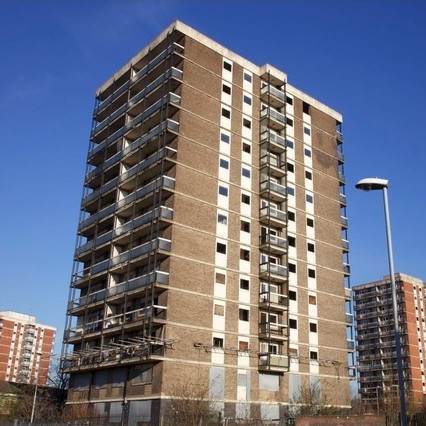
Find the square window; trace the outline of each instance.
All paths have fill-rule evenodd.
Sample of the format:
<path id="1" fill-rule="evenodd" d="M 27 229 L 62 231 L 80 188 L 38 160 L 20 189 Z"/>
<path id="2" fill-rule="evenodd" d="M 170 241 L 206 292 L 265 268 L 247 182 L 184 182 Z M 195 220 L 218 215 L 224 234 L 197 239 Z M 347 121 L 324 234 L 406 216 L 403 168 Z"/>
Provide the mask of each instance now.
<path id="1" fill-rule="evenodd" d="M 244 72 L 244 80 L 250 83 L 252 82 L 252 78 L 251 74 Z"/>
<path id="2" fill-rule="evenodd" d="M 310 332 L 315 333 L 317 333 L 317 324 L 315 323 L 309 323 L 309 326 Z"/>
<path id="3" fill-rule="evenodd" d="M 247 128 L 251 129 L 251 121 L 249 119 L 245 118 L 243 118 L 243 126 Z"/>
<path id="4" fill-rule="evenodd" d="M 313 203 L 313 196 L 309 194 L 306 194 L 306 201 L 309 203 Z"/>
<path id="5" fill-rule="evenodd" d="M 249 178 L 250 178 L 250 170 L 246 169 L 247 168 L 242 168 L 242 176 Z"/>
<path id="6" fill-rule="evenodd" d="M 293 120 L 288 117 L 286 117 L 286 122 L 288 126 L 293 127 Z"/>
<path id="7" fill-rule="evenodd" d="M 245 279 L 241 278 L 240 281 L 240 288 L 245 290 L 249 290 L 250 284 L 248 279 Z"/>
<path id="8" fill-rule="evenodd" d="M 225 108 L 222 108 L 222 113 L 221 111 L 222 116 L 229 119 L 231 115 L 231 111 Z"/>
<path id="9" fill-rule="evenodd" d="M 315 247 L 313 243 L 307 243 L 307 250 L 311 252 L 315 252 Z"/>
<path id="10" fill-rule="evenodd" d="M 288 210 L 287 215 L 289 221 L 293 221 L 294 223 L 295 219 L 295 212 L 291 211 L 289 211 Z"/>
<path id="11" fill-rule="evenodd" d="M 230 95 L 231 93 L 231 87 L 225 84 L 223 84 L 222 87 L 222 91 L 225 93 Z"/>
<path id="12" fill-rule="evenodd" d="M 296 265 L 292 263 L 290 263 L 289 262 L 288 267 L 289 272 L 296 273 Z"/>
<path id="13" fill-rule="evenodd" d="M 307 127 L 304 127 L 304 134 L 305 134 L 309 136 L 311 135 L 311 129 Z"/>
<path id="14" fill-rule="evenodd" d="M 240 308 L 239 311 L 239 320 L 244 321 L 249 321 L 249 310 Z"/>
<path id="15" fill-rule="evenodd" d="M 218 216 L 218 223 L 225 225 L 227 225 L 227 216 L 219 213 Z"/>
<path id="16" fill-rule="evenodd" d="M 232 71 L 232 64 L 228 62 L 224 61 L 223 64 L 223 68 L 228 71 Z"/>
<path id="17" fill-rule="evenodd" d="M 241 197 L 241 201 L 242 203 L 250 205 L 250 196 L 246 194 L 242 194 Z"/>
<path id="18" fill-rule="evenodd" d="M 223 338 L 213 337 L 213 347 L 218 348 L 223 348 L 224 343 L 224 339 Z"/>
<path id="19" fill-rule="evenodd" d="M 241 225 L 240 230 L 244 232 L 248 232 L 249 234 L 250 230 L 250 222 L 242 221 L 241 220 Z"/>
<path id="20" fill-rule="evenodd" d="M 242 260 L 249 261 L 250 259 L 250 251 L 246 249 L 240 249 L 240 259 Z"/>
<path id="21" fill-rule="evenodd" d="M 295 319 L 290 319 L 289 322 L 289 327 L 293 329 L 297 329 L 297 320 Z"/>
<path id="22" fill-rule="evenodd" d="M 295 291 L 291 290 L 289 292 L 289 299 L 295 301 L 297 300 L 297 293 Z"/>
<path id="23" fill-rule="evenodd" d="M 249 347 L 249 342 L 241 341 L 239 341 L 239 351 L 248 351 Z"/>
<path id="24" fill-rule="evenodd" d="M 308 268 L 308 277 L 313 278 L 317 277 L 316 276 L 316 271 L 314 269 Z"/>
<path id="25" fill-rule="evenodd" d="M 305 171 L 305 178 L 309 180 L 312 180 L 312 173 L 309 171 Z"/>
<path id="26" fill-rule="evenodd" d="M 290 149 L 294 149 L 294 142 L 292 141 L 286 140 L 286 147 Z"/>
<path id="27" fill-rule="evenodd" d="M 219 186 L 219 194 L 227 197 L 228 195 L 228 188 L 221 186 Z"/>
<path id="28" fill-rule="evenodd" d="M 225 169 L 229 169 L 229 163 L 228 161 L 224 159 L 220 159 L 220 167 Z"/>
<path id="29" fill-rule="evenodd" d="M 293 173 L 294 173 L 294 164 L 290 163 L 287 163 L 286 168 L 288 172 Z"/>
<path id="30" fill-rule="evenodd" d="M 217 272 L 216 271 L 215 278 L 216 282 L 220 284 L 225 284 L 225 280 L 226 278 L 225 274 L 224 274 Z"/>
<path id="31" fill-rule="evenodd" d="M 294 196 L 295 194 L 295 189 L 291 186 L 287 186 L 287 195 L 289 195 Z"/>
<path id="32" fill-rule="evenodd" d="M 296 238 L 292 236 L 288 236 L 288 245 L 292 247 L 296 247 Z"/>
<path id="33" fill-rule="evenodd" d="M 313 360 L 318 360 L 318 353 L 315 351 L 310 351 L 310 359 Z"/>
<path id="34" fill-rule="evenodd" d="M 311 150 L 307 148 L 305 148 L 304 151 L 305 156 L 310 157 L 312 156 Z"/>
<path id="35" fill-rule="evenodd" d="M 245 95 L 244 94 L 243 100 L 245 104 L 250 105 L 252 104 L 252 100 L 249 96 Z"/>
<path id="36" fill-rule="evenodd" d="M 286 101 L 289 105 L 293 105 L 293 98 L 289 97 L 290 96 L 286 96 Z"/>
<path id="37" fill-rule="evenodd" d="M 314 225 L 314 220 L 311 218 L 307 218 L 307 225 L 308 227 L 312 227 L 313 229 Z"/>
<path id="38" fill-rule="evenodd" d="M 242 147 L 242 151 L 245 152 L 249 154 L 251 153 L 251 145 L 245 142 L 243 142 Z"/>
<path id="39" fill-rule="evenodd" d="M 303 112 L 306 114 L 310 114 L 310 105 L 305 102 L 303 102 Z"/>
<path id="40" fill-rule="evenodd" d="M 221 243 L 217 243 L 216 251 L 219 253 L 226 254 L 226 244 Z"/>
<path id="41" fill-rule="evenodd" d="M 223 316 L 224 316 L 224 306 L 222 305 L 214 304 L 214 315 Z"/>
<path id="42" fill-rule="evenodd" d="M 220 139 L 221 141 L 227 143 L 231 142 L 230 141 L 230 136 L 226 134 L 222 133 L 221 132 Z"/>

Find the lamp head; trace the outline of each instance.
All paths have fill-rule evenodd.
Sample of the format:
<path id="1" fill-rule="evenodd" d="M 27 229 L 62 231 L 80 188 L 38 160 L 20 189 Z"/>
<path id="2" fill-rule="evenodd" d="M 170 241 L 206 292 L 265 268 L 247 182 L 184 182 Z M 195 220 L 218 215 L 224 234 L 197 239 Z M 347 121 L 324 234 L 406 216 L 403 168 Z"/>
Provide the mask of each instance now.
<path id="1" fill-rule="evenodd" d="M 354 186 L 358 189 L 366 191 L 375 190 L 383 190 L 383 189 L 388 187 L 388 180 L 384 179 L 376 178 L 363 178 Z"/>

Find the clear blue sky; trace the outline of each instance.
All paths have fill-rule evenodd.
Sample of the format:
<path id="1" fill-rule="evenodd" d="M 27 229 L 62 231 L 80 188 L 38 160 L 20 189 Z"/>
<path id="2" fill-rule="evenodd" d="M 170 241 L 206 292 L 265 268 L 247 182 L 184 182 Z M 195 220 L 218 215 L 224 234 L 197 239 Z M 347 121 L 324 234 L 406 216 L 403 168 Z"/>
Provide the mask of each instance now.
<path id="1" fill-rule="evenodd" d="M 422 0 L 339 0 L 202 1 L 122 0 L 109 1 L 1 0 L 0 5 L 0 35 L 1 57 L 0 75 L 1 211 L 1 272 L 0 310 L 14 310 L 35 315 L 38 321 L 58 328 L 56 351 L 60 350 L 71 269 L 95 90 L 120 67 L 174 20 L 179 19 L 258 65 L 268 62 L 287 73 L 290 83 L 343 114 L 344 145 L 346 164 L 349 228 L 351 248 L 352 285 L 378 279 L 388 272 L 382 198 L 380 193 L 361 193 L 353 188 L 357 180 L 364 177 L 377 176 L 390 179 L 389 190 L 396 270 L 426 280 L 425 244 L 426 238 L 425 201 L 426 133 L 426 2 Z"/>

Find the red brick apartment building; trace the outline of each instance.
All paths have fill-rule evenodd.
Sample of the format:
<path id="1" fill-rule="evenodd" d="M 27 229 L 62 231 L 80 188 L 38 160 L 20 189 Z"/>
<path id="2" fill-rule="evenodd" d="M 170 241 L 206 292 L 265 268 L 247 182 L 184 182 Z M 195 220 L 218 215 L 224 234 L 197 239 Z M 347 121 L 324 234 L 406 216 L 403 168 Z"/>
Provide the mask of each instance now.
<path id="1" fill-rule="evenodd" d="M 55 336 L 56 328 L 36 323 L 36 318 L 32 316 L 10 311 L 0 311 L 0 381 L 33 384 L 37 381 L 39 385 L 48 385 L 48 375 Z"/>
<path id="2" fill-rule="evenodd" d="M 396 392 L 398 384 L 393 314 L 390 276 L 385 276 L 382 280 L 353 286 L 355 304 L 356 326 L 358 350 L 359 379 L 361 399 L 376 406 L 378 399 L 382 399 Z M 426 288 L 425 284 L 422 280 L 398 272 L 396 276 L 398 315 L 400 326 L 405 390 L 408 404 L 414 404 L 418 410 L 423 408 L 426 391 L 425 364 L 426 360 L 426 326 L 425 322 Z"/>
<path id="3" fill-rule="evenodd" d="M 177 20 L 102 85 L 97 92 L 87 163 L 64 340 L 64 366 L 71 376 L 68 404 L 92 404 L 97 412 L 115 422 L 157 425 L 170 408 L 177 384 L 200 383 L 223 418 L 275 419 L 284 418 L 290 399 L 304 386 L 316 382 L 336 406 L 348 407 L 354 341 L 350 334 L 352 322 L 349 273 L 342 123 L 342 115 L 288 83 L 286 73 L 268 64 L 258 66 L 233 52 Z"/>

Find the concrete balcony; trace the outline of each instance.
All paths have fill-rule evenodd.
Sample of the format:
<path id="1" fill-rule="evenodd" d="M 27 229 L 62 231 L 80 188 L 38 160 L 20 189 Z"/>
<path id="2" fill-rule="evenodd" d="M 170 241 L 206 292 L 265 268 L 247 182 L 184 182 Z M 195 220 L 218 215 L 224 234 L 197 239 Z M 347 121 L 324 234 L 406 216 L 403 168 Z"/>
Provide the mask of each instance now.
<path id="1" fill-rule="evenodd" d="M 285 186 L 272 181 L 267 180 L 260 183 L 260 195 L 264 197 L 272 200 L 277 203 L 281 203 L 286 201 L 287 197 L 287 190 Z"/>
<path id="2" fill-rule="evenodd" d="M 259 249 L 275 255 L 282 255 L 287 253 L 288 243 L 286 239 L 284 238 L 269 234 L 267 234 L 260 237 L 260 245 Z"/>
<path id="3" fill-rule="evenodd" d="M 284 228 L 287 224 L 287 217 L 286 212 L 280 210 L 270 206 L 266 206 L 260 209 L 259 218 L 260 222 L 263 224 L 272 226 L 276 228 Z"/>
<path id="4" fill-rule="evenodd" d="M 78 247 L 77 248 L 74 255 L 77 259 L 82 260 L 82 255 L 90 253 L 94 249 L 103 245 L 111 242 L 121 236 L 123 236 L 130 232 L 134 232 L 138 229 L 150 223 L 154 220 L 167 220 L 171 221 L 173 218 L 173 210 L 163 206 L 160 207 L 134 219 L 102 235 Z"/>
<path id="5" fill-rule="evenodd" d="M 122 94 L 132 85 L 143 78 L 149 73 L 151 69 L 155 68 L 171 54 L 175 52 L 182 52 L 184 48 L 177 43 L 173 43 L 136 73 L 130 80 L 126 82 L 118 88 L 110 95 L 105 99 L 99 102 L 99 103 L 95 108 L 94 114 L 97 114 L 104 109 L 109 105 Z"/>
<path id="6" fill-rule="evenodd" d="M 278 155 L 284 153 L 286 149 L 286 141 L 284 137 L 276 134 L 270 131 L 271 130 L 267 130 L 262 133 L 260 137 L 261 143 L 261 147 L 267 149 L 271 152 Z"/>
<path id="7" fill-rule="evenodd" d="M 267 126 L 277 131 L 280 131 L 284 129 L 286 125 L 286 119 L 285 115 L 279 112 L 272 108 L 268 107 L 262 110 L 261 111 L 260 116 L 261 120 L 265 121 Z"/>
<path id="8" fill-rule="evenodd" d="M 285 176 L 286 172 L 286 166 L 285 162 L 281 161 L 278 159 L 265 153 L 260 159 L 260 166 L 263 172 L 267 174 L 268 176 L 272 176 L 278 179 L 280 179 Z"/>
<path id="9" fill-rule="evenodd" d="M 289 339 L 287 331 L 288 327 L 284 324 L 273 323 L 269 322 L 259 323 L 259 331 L 258 333 L 259 339 L 263 339 L 279 341 L 286 341 Z"/>
<path id="10" fill-rule="evenodd" d="M 287 310 L 289 305 L 289 301 L 287 295 L 282 294 L 278 293 L 268 292 L 269 291 L 260 293 L 259 298 L 259 307 L 266 309 L 271 309 L 275 311 L 282 311 Z"/>
<path id="11" fill-rule="evenodd" d="M 282 283 L 287 281 L 288 277 L 288 271 L 287 267 L 267 262 L 260 264 L 259 271 L 259 278 L 265 280 L 265 281 L 276 282 Z"/>
<path id="12" fill-rule="evenodd" d="M 285 355 L 271 354 L 259 354 L 259 370 L 266 371 L 274 371 L 279 372 L 288 371 L 289 367 L 289 357 Z"/>
<path id="13" fill-rule="evenodd" d="M 286 96 L 284 92 L 269 84 L 262 87 L 260 94 L 261 100 L 266 103 L 276 108 L 281 108 L 285 105 L 286 101 Z"/>

